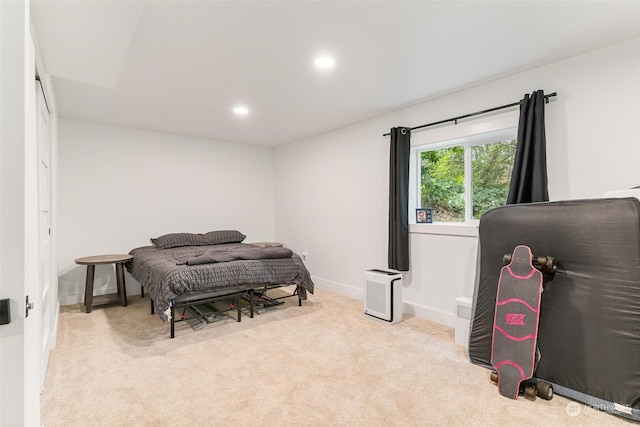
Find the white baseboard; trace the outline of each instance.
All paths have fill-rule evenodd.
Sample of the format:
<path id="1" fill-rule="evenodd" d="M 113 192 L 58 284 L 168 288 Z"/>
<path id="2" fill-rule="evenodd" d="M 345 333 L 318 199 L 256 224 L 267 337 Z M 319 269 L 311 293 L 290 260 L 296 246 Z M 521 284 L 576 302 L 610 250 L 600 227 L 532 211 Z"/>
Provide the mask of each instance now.
<path id="1" fill-rule="evenodd" d="M 403 301 L 403 313 L 436 323 L 453 328 L 455 327 L 455 314 L 409 302 Z M 357 300 L 364 301 L 364 290 L 361 288 L 356 288 L 344 284 L 313 276 L 312 279 L 315 285 L 319 288 L 328 290 Z"/>
<path id="2" fill-rule="evenodd" d="M 349 286 L 336 282 L 314 276 L 311 277 L 315 285 L 319 288 L 326 289 L 332 292 L 348 297 L 362 301 L 364 301 L 364 290 L 360 288 L 356 288 Z"/>
<path id="3" fill-rule="evenodd" d="M 455 314 L 409 302 L 403 301 L 404 305 L 404 313 L 410 315 L 449 327 L 454 328 L 455 326 Z"/>

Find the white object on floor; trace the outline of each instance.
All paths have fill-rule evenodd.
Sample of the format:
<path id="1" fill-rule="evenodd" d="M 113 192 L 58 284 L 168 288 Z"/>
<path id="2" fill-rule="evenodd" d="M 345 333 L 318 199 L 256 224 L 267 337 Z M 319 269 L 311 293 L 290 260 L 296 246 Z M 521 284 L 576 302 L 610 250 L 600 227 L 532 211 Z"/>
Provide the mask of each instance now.
<path id="1" fill-rule="evenodd" d="M 365 314 L 375 318 L 392 324 L 401 321 L 403 312 L 402 291 L 402 273 L 378 269 L 365 270 L 364 309 Z"/>
<path id="2" fill-rule="evenodd" d="M 455 344 L 468 348 L 469 340 L 469 332 L 471 316 L 471 298 L 465 297 L 460 297 L 455 299 L 456 305 L 455 341 Z"/>

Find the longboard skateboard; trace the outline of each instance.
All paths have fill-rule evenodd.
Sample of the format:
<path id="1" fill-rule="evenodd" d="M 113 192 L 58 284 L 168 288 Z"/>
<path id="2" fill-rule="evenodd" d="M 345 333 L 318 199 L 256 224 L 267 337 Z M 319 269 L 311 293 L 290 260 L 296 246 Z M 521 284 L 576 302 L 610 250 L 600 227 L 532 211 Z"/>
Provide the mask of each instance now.
<path id="1" fill-rule="evenodd" d="M 491 378 L 498 383 L 499 394 L 516 400 L 525 381 L 532 379 L 537 361 L 537 339 L 541 297 L 544 279 L 543 274 L 533 266 L 531 248 L 520 244 L 514 250 L 508 264 L 501 269 L 497 292 L 493 331 L 491 362 L 498 375 Z M 524 393 L 533 398 L 538 392 L 535 385 L 529 385 Z M 550 384 L 538 382 L 550 399 L 553 393 L 544 386 Z"/>

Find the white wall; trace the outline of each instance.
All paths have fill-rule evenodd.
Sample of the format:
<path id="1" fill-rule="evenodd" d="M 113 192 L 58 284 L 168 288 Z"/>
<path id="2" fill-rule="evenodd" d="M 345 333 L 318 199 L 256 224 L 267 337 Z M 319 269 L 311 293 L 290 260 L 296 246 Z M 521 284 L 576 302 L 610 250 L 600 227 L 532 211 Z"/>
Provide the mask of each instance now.
<path id="1" fill-rule="evenodd" d="M 388 137 L 381 136 L 395 126 L 415 126 L 518 101 L 525 94 L 538 89 L 559 94 L 546 106 L 546 117 L 549 189 L 551 200 L 599 197 L 606 191 L 640 185 L 639 162 L 640 154 L 640 37 L 613 46 L 532 70 L 505 77 L 326 134 L 277 147 L 275 151 L 276 195 L 276 238 L 287 243 L 294 250 L 308 252 L 307 264 L 318 288 L 327 288 L 351 296 L 362 298 L 363 270 L 387 266 L 388 170 Z M 476 230 L 462 227 L 463 234 L 451 228 L 422 225 L 411 227 L 411 272 L 405 276 L 404 302 L 405 312 L 453 326 L 456 297 L 472 295 L 477 245 Z M 496 121 L 517 126 L 517 110 L 470 120 L 465 124 L 415 132 L 412 142 L 424 141 L 435 136 L 444 139 L 458 136 L 460 129 L 482 128 Z M 431 234 L 427 226 L 443 234 Z"/>
<path id="2" fill-rule="evenodd" d="M 205 232 L 220 229 L 238 229 L 247 235 L 247 241 L 274 240 L 273 150 L 269 148 L 207 140 L 199 138 L 118 127 L 61 118 L 59 122 L 59 288 L 62 305 L 83 301 L 85 267 L 74 264 L 76 258 L 98 254 L 127 253 L 133 248 L 150 244 L 149 239 L 166 233 L 179 232 Z M 96 266 L 96 294 L 115 292 L 115 281 L 112 266 Z M 139 292 L 136 282 L 127 274 L 126 278 L 129 291 Z"/>

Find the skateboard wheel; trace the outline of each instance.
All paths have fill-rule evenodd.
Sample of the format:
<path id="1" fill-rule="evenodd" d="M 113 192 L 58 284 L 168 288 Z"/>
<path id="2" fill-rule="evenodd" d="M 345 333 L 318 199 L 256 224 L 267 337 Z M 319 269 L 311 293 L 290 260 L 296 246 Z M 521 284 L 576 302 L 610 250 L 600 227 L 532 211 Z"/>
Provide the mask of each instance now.
<path id="1" fill-rule="evenodd" d="M 494 371 L 493 370 L 490 374 L 490 379 L 493 383 L 497 383 L 498 381 L 498 373 Z"/>
<path id="2" fill-rule="evenodd" d="M 554 395 L 553 386 L 545 381 L 541 381 L 539 380 L 536 385 L 536 389 L 537 393 L 538 396 L 545 400 L 550 400 L 552 399 Z"/>
<path id="3" fill-rule="evenodd" d="M 549 273 L 554 273 L 557 269 L 557 263 L 554 257 L 546 256 L 548 257 L 539 257 L 538 259 L 538 263 L 541 267 L 544 272 Z"/>
<path id="4" fill-rule="evenodd" d="M 503 256 L 503 265 L 506 265 L 510 264 L 512 257 L 512 255 L 511 254 L 507 254 Z"/>
<path id="5" fill-rule="evenodd" d="M 533 385 L 527 385 L 526 387 L 525 385 L 524 393 L 525 397 L 534 401 L 537 395 L 537 390 L 535 386 Z"/>

